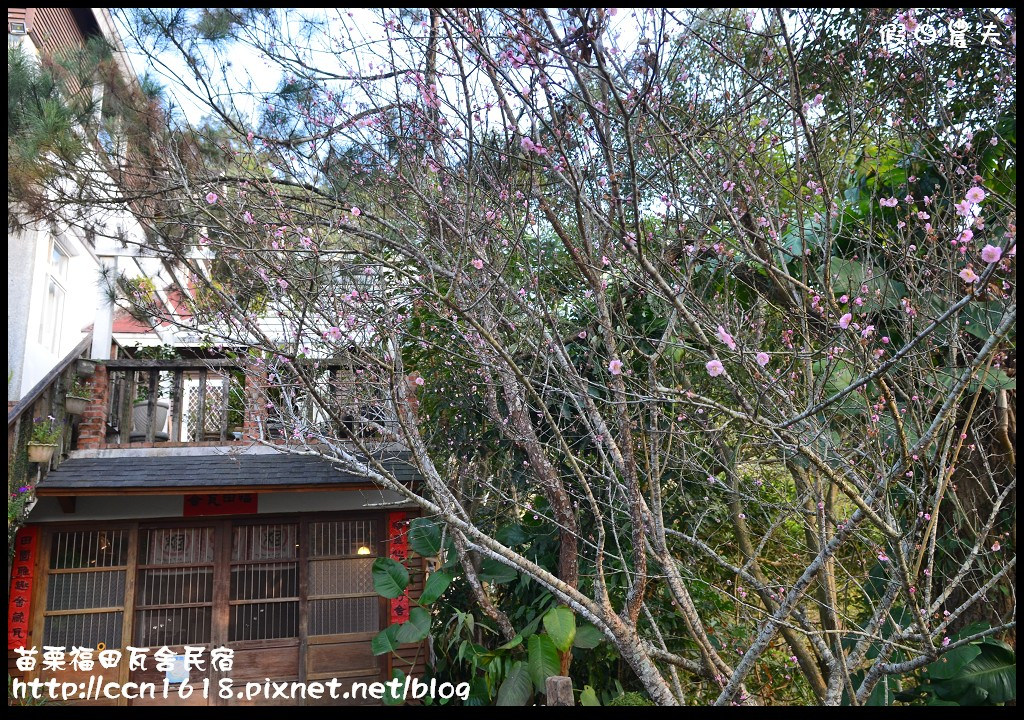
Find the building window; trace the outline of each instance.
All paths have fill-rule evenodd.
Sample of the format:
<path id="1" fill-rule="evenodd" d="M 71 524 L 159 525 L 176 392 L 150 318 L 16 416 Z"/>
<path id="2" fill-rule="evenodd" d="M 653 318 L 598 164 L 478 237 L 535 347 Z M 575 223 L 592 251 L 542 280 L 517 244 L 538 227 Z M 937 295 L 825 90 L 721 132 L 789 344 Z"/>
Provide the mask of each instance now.
<path id="1" fill-rule="evenodd" d="M 310 545 L 308 565 L 309 569 L 308 589 L 309 617 L 308 634 L 313 635 L 328 635 L 376 631 L 379 626 L 379 601 L 373 587 L 372 566 L 378 551 L 375 533 L 376 524 L 369 520 L 314 522 L 309 524 Z"/>
<path id="2" fill-rule="evenodd" d="M 142 532 L 136 593 L 135 638 L 140 647 L 191 644 L 205 644 L 211 642 L 214 564 L 214 527 L 193 528 L 161 528 Z"/>
<path id="3" fill-rule="evenodd" d="M 79 532 L 55 532 L 51 538 L 44 623 L 43 645 L 70 647 L 97 647 L 100 642 L 110 647 L 121 647 L 129 541 L 128 530 L 95 530 Z"/>
<path id="4" fill-rule="evenodd" d="M 298 579 L 298 526 L 294 524 L 239 525 L 233 528 L 231 579 L 229 641 L 262 640 L 297 637 L 299 596 Z"/>
<path id="5" fill-rule="evenodd" d="M 65 300 L 65 286 L 70 255 L 51 237 L 49 243 L 43 312 L 40 324 L 38 342 L 52 352 L 59 352 Z"/>
<path id="6" fill-rule="evenodd" d="M 49 532 L 43 639 L 47 645 L 118 648 L 127 645 L 152 648 L 229 643 L 286 644 L 298 642 L 302 617 L 308 636 L 330 636 L 375 633 L 380 631 L 382 602 L 373 587 L 372 564 L 381 551 L 382 530 L 380 517 L 342 518 L 328 516 L 317 520 L 208 520 L 171 526 L 69 531 L 55 529 Z"/>

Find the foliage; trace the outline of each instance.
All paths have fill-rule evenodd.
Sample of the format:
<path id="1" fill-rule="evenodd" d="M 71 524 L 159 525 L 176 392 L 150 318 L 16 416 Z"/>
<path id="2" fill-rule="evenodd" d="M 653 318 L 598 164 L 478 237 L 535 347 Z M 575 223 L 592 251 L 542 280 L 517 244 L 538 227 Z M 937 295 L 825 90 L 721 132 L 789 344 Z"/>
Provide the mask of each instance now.
<path id="1" fill-rule="evenodd" d="M 56 444 L 61 436 L 62 428 L 54 416 L 49 416 L 45 418 L 34 418 L 30 438 L 30 442 L 35 444 L 48 445 Z"/>
<path id="2" fill-rule="evenodd" d="M 654 705 L 644 695 L 634 692 L 629 692 L 618 696 L 608 703 L 609 706 L 645 706 Z"/>
<path id="3" fill-rule="evenodd" d="M 182 9 L 126 10 L 119 15 L 131 43 L 154 67 L 181 67 L 203 118 L 148 104 L 124 124 L 139 134 L 131 158 L 141 185 L 103 202 L 130 200 L 147 226 L 146 246 L 177 272 L 190 316 L 173 320 L 215 345 L 252 348 L 251 378 L 272 379 L 258 399 L 295 441 L 281 450 L 321 454 L 417 504 L 435 525 L 417 527 L 410 542 L 442 564 L 408 623 L 388 628 L 373 641 L 377 653 L 433 633 L 438 676 L 473 678 L 472 703 L 528 701 L 557 660 L 589 704 L 641 690 L 657 704 L 716 703 L 892 703 L 906 687 L 943 701 L 1006 698 L 1005 649 L 981 648 L 966 682 L 921 679 L 920 667 L 973 653 L 942 641 L 980 619 L 1004 639 L 1015 629 L 1015 14 L 1012 10 L 700 9 L 435 9 L 367 12 Z M 923 26 L 948 28 L 951 19 L 991 30 L 998 42 L 926 44 L 917 39 Z M 411 487 L 372 460 L 396 442 L 408 448 L 422 480 Z M 250 52 L 277 68 L 262 88 L 223 70 L 236 52 Z M 45 212 L 61 220 L 98 189 L 48 184 Z M 164 321 L 148 287 L 121 285 L 120 304 Z M 382 561 L 374 576 L 387 594 L 405 587 L 402 572 Z M 345 364 L 344 379 L 309 371 L 327 358 Z M 372 433 L 345 422 L 372 405 Z"/>
<path id="4" fill-rule="evenodd" d="M 93 397 L 94 391 L 91 385 L 76 375 L 73 379 L 71 385 L 68 390 L 68 395 L 71 397 L 89 399 Z"/>

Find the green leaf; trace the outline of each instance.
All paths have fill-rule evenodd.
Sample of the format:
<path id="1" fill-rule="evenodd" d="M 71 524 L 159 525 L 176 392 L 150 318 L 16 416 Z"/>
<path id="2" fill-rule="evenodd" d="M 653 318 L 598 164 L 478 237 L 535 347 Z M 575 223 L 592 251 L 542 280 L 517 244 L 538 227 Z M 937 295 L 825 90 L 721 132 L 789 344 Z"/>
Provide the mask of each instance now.
<path id="1" fill-rule="evenodd" d="M 964 645 L 945 654 L 936 661 L 927 666 L 928 677 L 933 681 L 953 679 L 958 676 L 964 667 L 982 653 L 981 649 L 975 645 Z"/>
<path id="2" fill-rule="evenodd" d="M 907 294 L 906 286 L 901 282 L 890 279 L 882 269 L 854 260 L 838 257 L 832 257 L 829 265 L 833 291 L 838 295 L 847 294 L 852 297 L 862 296 L 865 302 L 863 309 L 878 309 L 898 306 L 901 298 Z M 824 277 L 824 264 L 817 270 L 820 277 Z M 867 292 L 862 292 L 862 286 L 867 286 Z"/>
<path id="3" fill-rule="evenodd" d="M 413 607 L 410 611 L 409 617 L 406 622 L 399 625 L 399 629 L 396 634 L 396 640 L 401 644 L 422 642 L 428 635 L 430 631 L 431 617 L 429 612 L 423 608 L 419 607 Z"/>
<path id="4" fill-rule="evenodd" d="M 962 311 L 963 329 L 982 340 L 987 340 L 993 330 L 998 327 L 1007 309 L 1002 302 L 992 301 L 988 302 L 976 302 L 968 304 Z M 1010 334 L 1011 342 L 1015 337 L 1015 330 L 1011 330 Z"/>
<path id="5" fill-rule="evenodd" d="M 892 691 L 890 687 L 890 677 L 883 677 L 875 686 L 872 692 L 865 703 L 868 706 L 888 706 L 892 705 L 895 699 Z"/>
<path id="6" fill-rule="evenodd" d="M 513 639 L 502 645 L 495 649 L 499 651 L 509 650 L 520 645 L 523 640 L 523 635 L 519 634 L 514 637 Z"/>
<path id="7" fill-rule="evenodd" d="M 374 562 L 372 568 L 372 574 L 375 592 L 386 598 L 393 599 L 402 595 L 409 582 L 409 574 L 405 567 L 393 559 L 378 556 Z"/>
<path id="8" fill-rule="evenodd" d="M 956 677 L 944 683 L 935 683 L 937 694 L 944 699 L 955 699 L 962 704 L 966 704 L 965 700 L 973 700 L 983 692 L 988 702 L 998 704 L 1007 702 L 1016 698 L 1016 666 L 1014 653 L 998 646 L 987 644 L 980 644 L 981 654 L 966 665 Z"/>
<path id="9" fill-rule="evenodd" d="M 580 702 L 582 706 L 588 706 L 592 707 L 601 706 L 601 704 L 597 697 L 596 693 L 593 687 L 589 685 L 585 685 L 584 689 L 581 693 L 580 698 Z"/>
<path id="10" fill-rule="evenodd" d="M 411 522 L 408 537 L 410 547 L 418 554 L 425 557 L 434 557 L 439 555 L 441 547 L 441 528 L 439 524 L 428 518 L 416 518 Z"/>
<path id="11" fill-rule="evenodd" d="M 543 617 L 543 622 L 546 630 L 557 648 L 562 652 L 567 652 L 572 646 L 576 634 L 575 619 L 572 610 L 564 606 L 550 609 Z"/>
<path id="12" fill-rule="evenodd" d="M 514 580 L 518 577 L 518 573 L 514 568 L 503 564 L 492 558 L 489 558 L 482 563 L 479 575 L 480 580 L 495 584 L 500 584 L 510 582 Z"/>
<path id="13" fill-rule="evenodd" d="M 573 643 L 573 647 L 583 649 L 592 649 L 605 640 L 605 636 L 594 625 L 587 623 L 578 628 Z"/>
<path id="14" fill-rule="evenodd" d="M 399 625 L 391 625 L 371 639 L 371 649 L 374 655 L 380 655 L 390 653 L 395 651 L 401 643 L 396 639 L 396 635 L 400 627 Z"/>
<path id="15" fill-rule="evenodd" d="M 517 524 L 501 527 L 495 534 L 495 539 L 499 542 L 508 547 L 513 547 L 521 544 L 526 541 L 526 536 L 521 526 Z"/>
<path id="16" fill-rule="evenodd" d="M 521 661 L 517 661 L 510 670 L 505 680 L 500 686 L 497 697 L 496 706 L 524 706 L 529 702 L 532 692 L 532 683 L 527 665 Z"/>
<path id="17" fill-rule="evenodd" d="M 546 693 L 545 680 L 551 676 L 558 675 L 561 667 L 558 650 L 549 636 L 536 634 L 529 637 L 528 642 L 528 666 L 530 675 L 537 692 Z"/>
<path id="18" fill-rule="evenodd" d="M 432 604 L 442 595 L 449 586 L 452 581 L 452 577 L 444 572 L 438 571 L 431 574 L 426 581 L 424 589 L 418 600 L 420 604 Z"/>
<path id="19" fill-rule="evenodd" d="M 990 367 L 986 371 L 982 370 L 977 372 L 966 385 L 965 392 L 969 394 L 976 392 L 984 372 L 984 380 L 983 385 L 988 391 L 1005 390 L 1016 390 L 1016 378 L 1009 377 L 1003 369 Z M 947 367 L 938 369 L 936 373 L 939 381 L 945 388 L 949 389 L 955 386 L 965 369 L 961 367 Z"/>
<path id="20" fill-rule="evenodd" d="M 392 674 L 392 679 L 398 679 L 401 683 L 393 693 L 390 684 L 385 684 L 385 693 L 382 699 L 383 704 L 387 706 L 398 706 L 404 704 L 403 691 L 406 675 L 401 669 L 395 668 Z"/>

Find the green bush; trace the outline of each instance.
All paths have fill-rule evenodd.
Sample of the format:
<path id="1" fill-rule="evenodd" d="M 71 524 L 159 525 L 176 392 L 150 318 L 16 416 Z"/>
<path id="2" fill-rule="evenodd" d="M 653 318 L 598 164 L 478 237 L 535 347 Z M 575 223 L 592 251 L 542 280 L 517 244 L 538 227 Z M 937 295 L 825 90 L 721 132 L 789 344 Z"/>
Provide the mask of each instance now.
<path id="1" fill-rule="evenodd" d="M 607 706 L 652 706 L 655 704 L 640 692 L 627 692 L 610 701 Z"/>

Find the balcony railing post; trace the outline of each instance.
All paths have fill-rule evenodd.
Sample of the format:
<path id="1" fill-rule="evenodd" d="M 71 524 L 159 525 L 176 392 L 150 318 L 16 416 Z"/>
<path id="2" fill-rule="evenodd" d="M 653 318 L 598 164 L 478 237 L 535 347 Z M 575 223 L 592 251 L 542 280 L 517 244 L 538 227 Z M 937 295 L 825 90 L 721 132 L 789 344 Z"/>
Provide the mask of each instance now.
<path id="1" fill-rule="evenodd" d="M 124 372 L 122 405 L 120 409 L 121 417 L 119 428 L 119 442 L 122 444 L 127 444 L 131 442 L 131 432 L 133 428 L 133 417 L 134 401 L 136 394 L 136 374 L 134 370 L 129 369 Z"/>
<path id="2" fill-rule="evenodd" d="M 178 442 L 184 441 L 187 437 L 182 425 L 183 413 L 183 371 L 180 369 L 176 369 L 173 374 L 173 382 L 171 396 L 171 407 L 170 411 L 171 421 L 171 431 L 169 437 L 171 441 Z"/>
<path id="3" fill-rule="evenodd" d="M 159 370 L 151 369 L 149 373 L 148 399 L 147 412 L 147 429 L 145 441 L 149 443 L 155 442 L 156 434 L 156 415 L 158 399 L 158 388 Z"/>
<path id="4" fill-rule="evenodd" d="M 229 403 L 231 384 L 231 374 L 230 369 L 225 369 L 223 374 L 220 421 L 220 441 L 227 441 L 227 434 L 229 426 L 229 417 L 230 407 Z"/>
<path id="5" fill-rule="evenodd" d="M 197 405 L 196 434 L 195 441 L 200 442 L 205 439 L 206 405 L 207 375 L 207 370 L 204 368 L 199 371 L 199 387 Z"/>

